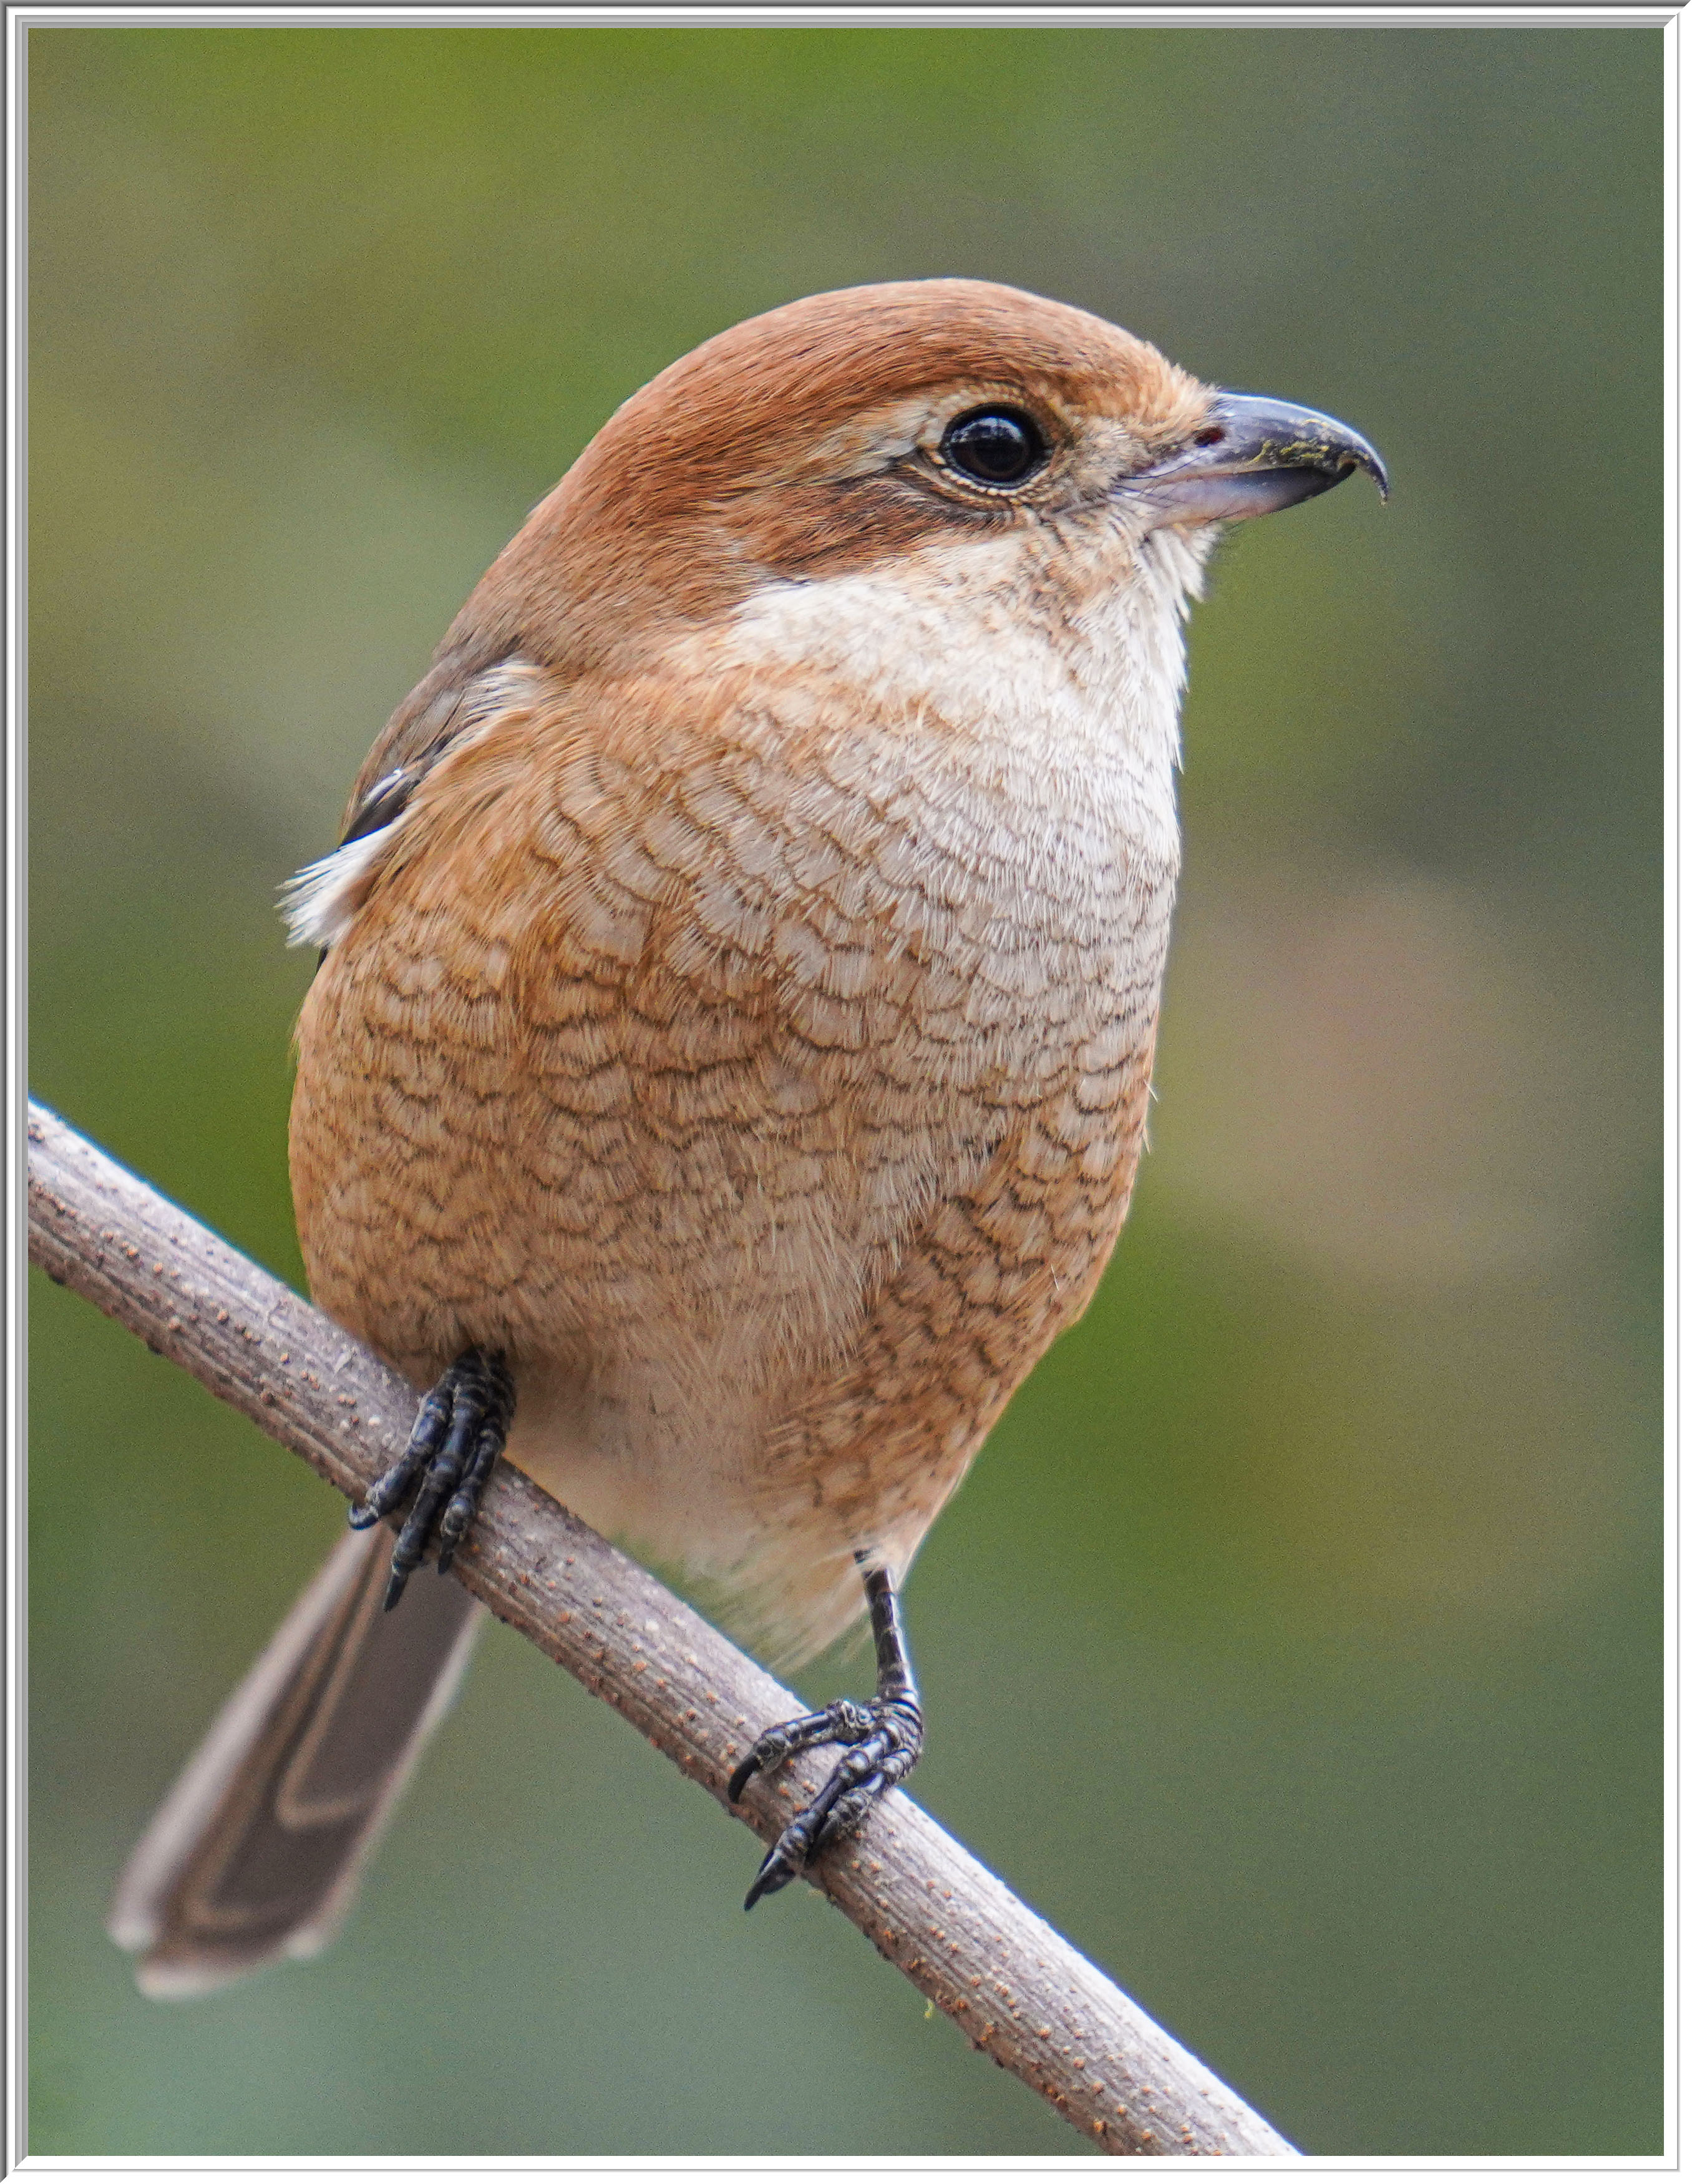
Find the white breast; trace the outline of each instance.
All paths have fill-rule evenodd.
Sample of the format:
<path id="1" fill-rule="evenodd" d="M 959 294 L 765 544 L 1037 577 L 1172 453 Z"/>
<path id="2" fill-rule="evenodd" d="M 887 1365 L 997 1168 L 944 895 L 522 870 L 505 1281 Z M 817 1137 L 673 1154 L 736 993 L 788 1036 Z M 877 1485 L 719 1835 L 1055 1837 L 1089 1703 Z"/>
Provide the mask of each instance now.
<path id="1" fill-rule="evenodd" d="M 1088 807 L 1102 795 L 1156 860 L 1178 859 L 1178 835 L 1173 776 L 1179 761 L 1179 708 L 1185 682 L 1184 621 L 1200 582 L 1208 534 L 1164 529 L 1136 543 L 1106 532 L 1088 543 L 1065 542 L 1061 584 L 1046 581 L 1052 543 L 1043 531 L 943 543 L 864 572 L 809 582 L 772 582 L 755 593 L 709 649 L 721 665 L 802 671 L 822 688 L 860 693 L 865 722 L 905 723 L 901 760 L 919 771 L 938 760 L 955 773 L 964 760 L 955 737 L 924 734 L 927 720 L 960 730 L 982 789 L 1010 811 L 1025 796 L 1049 809 L 1055 798 Z"/>

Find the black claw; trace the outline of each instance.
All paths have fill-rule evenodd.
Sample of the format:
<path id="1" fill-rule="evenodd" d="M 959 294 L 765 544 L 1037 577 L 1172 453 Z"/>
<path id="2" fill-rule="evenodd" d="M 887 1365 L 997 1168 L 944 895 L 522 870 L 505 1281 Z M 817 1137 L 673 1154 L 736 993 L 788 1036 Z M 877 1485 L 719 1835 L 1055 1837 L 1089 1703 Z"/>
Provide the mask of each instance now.
<path id="1" fill-rule="evenodd" d="M 406 1451 L 348 1515 L 353 1529 L 365 1529 L 398 1507 L 415 1489 L 415 1497 L 394 1550 L 383 1608 L 391 1610 L 403 1596 L 408 1578 L 423 1559 L 438 1518 L 439 1568 L 445 1572 L 473 1522 L 481 1493 L 505 1443 L 515 1399 L 512 1381 L 504 1357 L 474 1348 L 459 1357 L 423 1400 Z"/>
<path id="2" fill-rule="evenodd" d="M 796 1877 L 795 1870 L 781 1854 L 779 1849 L 774 1849 L 766 1856 L 744 1900 L 743 1909 L 749 1912 L 762 1897 L 777 1892 Z"/>
<path id="3" fill-rule="evenodd" d="M 754 1774 L 770 1771 L 795 1754 L 826 1743 L 845 1747 L 843 1756 L 814 1799 L 788 1825 L 766 1855 L 745 1900 L 746 1909 L 788 1885 L 821 1852 L 859 1826 L 882 1793 L 904 1779 L 920 1758 L 923 1740 L 922 1716 L 899 1623 L 890 1577 L 862 1557 L 877 1657 L 877 1692 L 871 1703 L 841 1699 L 821 1711 L 765 1730 L 735 1769 L 726 1786 L 729 1802 L 738 1802 Z"/>
<path id="4" fill-rule="evenodd" d="M 843 1699 L 820 1712 L 797 1719 L 765 1731 L 731 1777 L 726 1793 L 731 1802 L 737 1802 L 754 1773 L 769 1771 L 797 1753 L 823 1743 L 851 1743 L 874 1730 L 876 1716 L 855 1702 Z"/>

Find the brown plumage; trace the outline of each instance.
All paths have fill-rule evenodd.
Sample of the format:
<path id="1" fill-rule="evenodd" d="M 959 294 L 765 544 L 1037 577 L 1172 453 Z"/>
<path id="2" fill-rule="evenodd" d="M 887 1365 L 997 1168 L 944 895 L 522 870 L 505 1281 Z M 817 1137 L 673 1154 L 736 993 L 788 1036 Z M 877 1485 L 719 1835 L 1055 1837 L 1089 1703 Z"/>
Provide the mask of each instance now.
<path id="1" fill-rule="evenodd" d="M 983 283 L 947 280 L 810 298 L 709 341 L 626 402 L 487 573 L 370 755 L 348 805 L 346 847 L 301 880 L 296 927 L 329 950 L 302 1011 L 290 1164 L 314 1296 L 422 1386 L 471 1348 L 506 1357 L 517 1390 L 508 1456 L 594 1524 L 693 1573 L 789 1659 L 813 1652 L 860 1611 L 865 1568 L 897 1583 L 1015 1386 L 1091 1295 L 1126 1214 L 1143 1132 L 1179 847 L 1173 794 L 1184 620 L 1216 519 L 1288 504 L 1376 458 L 1343 426 L 1206 387 L 1142 342 L 1076 309 Z M 985 415 L 998 452 L 977 459 L 958 423 Z M 921 1745 L 916 1731 L 882 1771 L 896 1780 Z"/>

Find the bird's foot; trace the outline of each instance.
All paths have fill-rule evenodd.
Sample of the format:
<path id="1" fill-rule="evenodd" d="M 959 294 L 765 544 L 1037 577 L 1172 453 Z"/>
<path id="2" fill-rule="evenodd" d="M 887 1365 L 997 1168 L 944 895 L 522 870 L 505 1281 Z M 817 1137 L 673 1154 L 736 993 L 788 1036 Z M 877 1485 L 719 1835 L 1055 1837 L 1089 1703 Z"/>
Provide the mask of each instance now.
<path id="1" fill-rule="evenodd" d="M 438 1517 L 438 1568 L 446 1573 L 476 1514 L 481 1492 L 506 1440 L 515 1405 L 514 1384 L 503 1355 L 475 1347 L 459 1357 L 424 1398 L 407 1449 L 349 1514 L 353 1528 L 365 1529 L 398 1507 L 415 1488 L 415 1498 L 395 1546 L 384 1608 L 396 1605 L 411 1573 L 422 1562 Z"/>
<path id="2" fill-rule="evenodd" d="M 813 1801 L 788 1825 L 763 1861 L 744 1903 L 746 1909 L 784 1886 L 820 1852 L 860 1825 L 877 1798 L 910 1774 L 921 1754 L 923 1739 L 922 1715 L 913 1692 L 865 1702 L 840 1699 L 821 1711 L 773 1727 L 760 1736 L 732 1776 L 726 1791 L 731 1802 L 737 1802 L 754 1774 L 769 1772 L 798 1753 L 826 1743 L 849 1747 Z"/>

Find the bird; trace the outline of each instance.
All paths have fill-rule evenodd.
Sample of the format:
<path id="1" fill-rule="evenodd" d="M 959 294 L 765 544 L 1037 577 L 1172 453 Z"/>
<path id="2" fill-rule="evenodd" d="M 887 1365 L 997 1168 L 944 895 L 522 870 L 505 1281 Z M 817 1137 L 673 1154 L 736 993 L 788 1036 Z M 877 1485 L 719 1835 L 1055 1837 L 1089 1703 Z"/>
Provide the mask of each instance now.
<path id="1" fill-rule="evenodd" d="M 320 951 L 299 1017 L 288 1156 L 300 1243 L 314 1301 L 424 1391 L 412 1440 L 205 1739 L 123 1872 L 109 1922 L 149 1993 L 198 1993 L 331 1938 L 402 1785 L 455 1686 L 482 1611 L 447 1574 L 501 1455 L 599 1530 L 681 1570 L 778 1666 L 802 1663 L 867 1613 L 877 1687 L 758 1735 L 728 1783 L 731 1799 L 813 1746 L 838 1749 L 834 1771 L 762 1859 L 747 1908 L 803 1873 L 916 1765 L 925 1722 L 898 1597 L 919 1546 L 1015 1389 L 1092 1296 L 1126 1217 L 1144 1130 L 1180 849 L 1176 793 L 1187 620 L 1222 526 L 1309 500 L 1360 469 L 1387 493 L 1381 457 L 1350 427 L 1294 404 L 1218 389 L 1090 311 L 996 283 L 947 276 L 806 296 L 715 334 L 629 397 L 493 562 L 373 747 L 353 788 L 338 847 L 295 878 L 286 899 L 292 939 Z"/>

